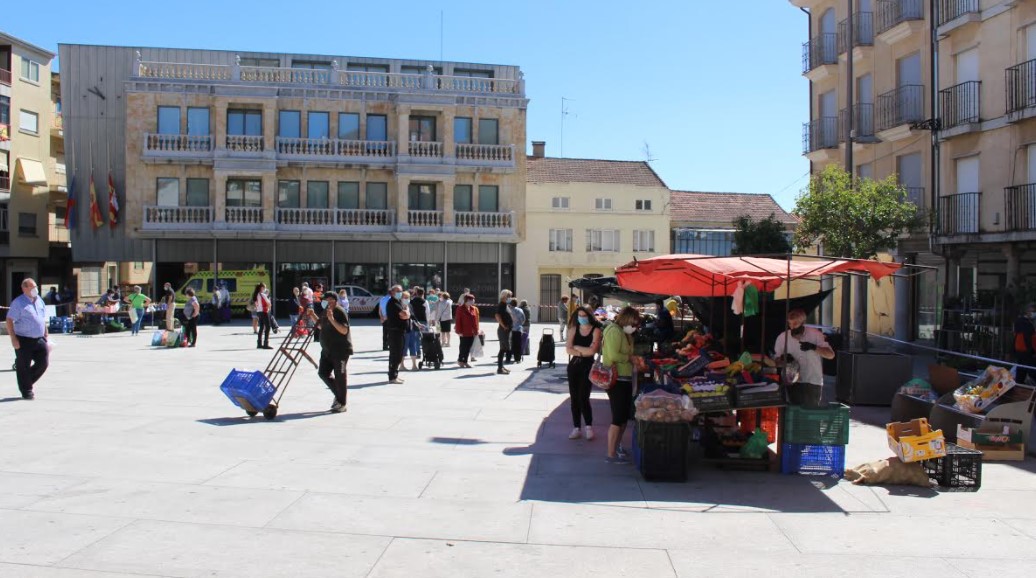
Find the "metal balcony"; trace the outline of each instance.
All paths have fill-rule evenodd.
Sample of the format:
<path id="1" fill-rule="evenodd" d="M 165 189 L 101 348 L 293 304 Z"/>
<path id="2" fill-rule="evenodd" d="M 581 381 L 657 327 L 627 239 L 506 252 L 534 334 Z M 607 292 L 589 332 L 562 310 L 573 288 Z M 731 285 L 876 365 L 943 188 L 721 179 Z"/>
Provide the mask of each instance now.
<path id="1" fill-rule="evenodd" d="M 874 39 L 874 21 L 872 12 L 861 12 L 853 14 L 853 48 L 865 46 L 872 46 Z M 848 19 L 841 21 L 838 25 L 838 50 L 839 54 L 845 53 L 848 49 Z"/>
<path id="2" fill-rule="evenodd" d="M 1032 183 L 1004 188 L 1006 225 L 1008 231 L 1029 231 L 1036 230 L 1036 184 Z"/>
<path id="3" fill-rule="evenodd" d="M 6 69 L 0 68 L 0 85 L 11 86 L 12 82 L 12 75 L 11 71 Z"/>
<path id="4" fill-rule="evenodd" d="M 980 107 L 981 81 L 967 81 L 940 91 L 941 115 L 942 129 L 948 129 L 967 124 L 980 122 Z"/>
<path id="5" fill-rule="evenodd" d="M 880 35 L 905 22 L 924 20 L 924 7 L 923 0 L 878 0 L 875 21 L 875 34 Z"/>
<path id="6" fill-rule="evenodd" d="M 812 121 L 803 125 L 803 154 L 808 154 L 820 150 L 838 148 L 838 143 L 839 121 L 838 117 L 823 117 Z"/>
<path id="7" fill-rule="evenodd" d="M 855 130 L 854 140 L 862 140 L 873 139 L 875 134 L 874 125 L 874 105 L 870 103 L 857 103 L 853 108 L 853 114 L 854 120 L 853 127 Z M 850 128 L 849 122 L 848 109 L 841 109 L 839 116 L 839 142 L 846 142 L 848 139 Z"/>
<path id="8" fill-rule="evenodd" d="M 981 14 L 979 0 L 939 0 L 937 24 L 940 27 L 959 18 L 968 14 Z"/>
<path id="9" fill-rule="evenodd" d="M 1006 69 L 1006 88 L 1007 114 L 1017 113 L 1030 108 L 1036 107 L 1036 60 L 1031 60 Z"/>
<path id="10" fill-rule="evenodd" d="M 937 225 L 939 235 L 948 236 L 967 234 L 975 234 L 979 232 L 980 214 L 980 206 L 981 192 L 969 192 L 939 197 L 939 205 Z"/>
<path id="11" fill-rule="evenodd" d="M 838 60 L 837 41 L 837 35 L 833 33 L 820 34 L 803 44 L 803 75 L 823 65 L 837 64 Z"/>
<path id="12" fill-rule="evenodd" d="M 891 129 L 905 124 L 909 124 L 925 120 L 924 93 L 924 85 L 906 85 L 885 93 L 878 96 L 876 106 L 876 130 L 879 132 Z"/>

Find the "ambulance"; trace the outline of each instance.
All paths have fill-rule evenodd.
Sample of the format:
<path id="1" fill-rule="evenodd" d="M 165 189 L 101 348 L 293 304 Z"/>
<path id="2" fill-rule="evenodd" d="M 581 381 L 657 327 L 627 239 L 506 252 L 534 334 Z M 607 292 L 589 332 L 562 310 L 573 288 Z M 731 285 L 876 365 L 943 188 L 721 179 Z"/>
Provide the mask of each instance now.
<path id="1" fill-rule="evenodd" d="M 243 314 L 257 284 L 264 283 L 268 289 L 271 285 L 269 272 L 262 268 L 246 270 L 220 270 L 218 276 L 218 281 L 226 287 L 230 295 L 232 314 Z M 191 276 L 177 292 L 177 303 L 179 308 L 186 300 L 185 292 L 188 287 L 194 289 L 195 295 L 201 304 L 208 304 L 212 302 L 212 294 L 216 275 L 214 271 L 199 271 Z"/>

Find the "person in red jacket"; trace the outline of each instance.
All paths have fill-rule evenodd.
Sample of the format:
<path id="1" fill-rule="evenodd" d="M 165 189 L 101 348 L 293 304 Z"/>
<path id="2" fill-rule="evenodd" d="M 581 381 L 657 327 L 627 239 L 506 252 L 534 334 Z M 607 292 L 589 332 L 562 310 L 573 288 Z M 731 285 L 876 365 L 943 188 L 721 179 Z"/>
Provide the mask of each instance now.
<path id="1" fill-rule="evenodd" d="M 475 306 L 475 297 L 470 294 L 464 294 L 461 299 L 461 303 L 457 308 L 454 318 L 455 331 L 458 335 L 460 342 L 459 348 L 458 367 L 469 368 L 468 358 L 474 341 L 479 333 L 479 315 L 478 310 Z"/>

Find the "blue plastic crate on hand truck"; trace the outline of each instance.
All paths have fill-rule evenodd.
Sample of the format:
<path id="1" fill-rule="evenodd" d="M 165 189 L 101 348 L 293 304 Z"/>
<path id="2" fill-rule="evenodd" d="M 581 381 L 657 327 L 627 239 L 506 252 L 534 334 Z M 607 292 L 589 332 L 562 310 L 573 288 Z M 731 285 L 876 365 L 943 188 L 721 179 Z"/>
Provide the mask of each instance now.
<path id="1" fill-rule="evenodd" d="M 269 404 L 277 390 L 262 371 L 241 371 L 233 369 L 220 387 L 221 391 L 237 406 L 244 410 L 250 415 L 254 415 L 264 410 Z"/>

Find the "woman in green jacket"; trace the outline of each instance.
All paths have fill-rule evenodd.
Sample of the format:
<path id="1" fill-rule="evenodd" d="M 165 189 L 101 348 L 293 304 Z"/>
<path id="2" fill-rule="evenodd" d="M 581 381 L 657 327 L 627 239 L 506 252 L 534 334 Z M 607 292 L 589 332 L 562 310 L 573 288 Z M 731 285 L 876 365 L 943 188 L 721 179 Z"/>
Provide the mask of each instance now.
<path id="1" fill-rule="evenodd" d="M 607 438 L 607 461 L 611 463 L 628 463 L 627 455 L 621 444 L 627 425 L 632 416 L 633 394 L 632 376 L 633 336 L 641 322 L 640 313 L 632 307 L 626 307 L 616 317 L 614 321 L 605 328 L 602 341 L 602 363 L 606 366 L 613 366 L 617 369 L 618 380 L 614 386 L 607 391 L 612 417 Z"/>

